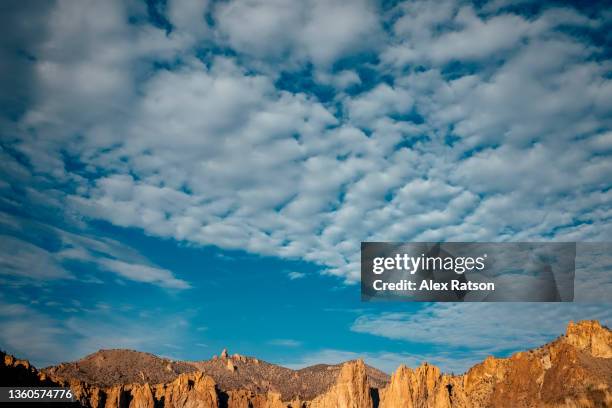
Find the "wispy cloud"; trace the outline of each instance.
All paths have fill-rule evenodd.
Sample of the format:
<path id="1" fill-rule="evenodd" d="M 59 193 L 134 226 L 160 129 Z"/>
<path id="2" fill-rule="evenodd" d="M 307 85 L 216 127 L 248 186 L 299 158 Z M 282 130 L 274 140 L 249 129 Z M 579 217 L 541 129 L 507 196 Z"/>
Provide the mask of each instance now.
<path id="1" fill-rule="evenodd" d="M 562 334 L 569 320 L 597 319 L 606 324 L 612 321 L 612 311 L 605 305 L 586 305 L 566 303 L 439 303 L 428 306 L 416 313 L 391 313 L 369 314 L 361 316 L 354 321 L 351 329 L 356 332 L 369 334 L 413 343 L 432 344 L 451 349 L 467 349 L 478 352 L 491 354 L 524 349 L 539 346 Z"/>
<path id="2" fill-rule="evenodd" d="M 0 235 L 0 274 L 14 276 L 18 278 L 27 278 L 34 284 L 40 283 L 48 280 L 63 279 L 74 279 L 73 275 L 65 269 L 52 253 L 28 242 L 9 236 Z"/>
<path id="3" fill-rule="evenodd" d="M 174 277 L 171 271 L 164 269 L 138 264 L 132 264 L 116 260 L 108 259 L 104 259 L 99 262 L 103 267 L 128 279 L 134 281 L 156 284 L 165 288 L 180 289 L 185 289 L 190 288 L 190 284 L 185 281 Z"/>
<path id="4" fill-rule="evenodd" d="M 301 346 L 302 344 L 301 342 L 296 340 L 290 339 L 273 339 L 268 342 L 268 344 L 275 346 L 284 347 L 288 347 L 293 348 Z"/>
<path id="5" fill-rule="evenodd" d="M 302 272 L 292 271 L 288 273 L 288 276 L 290 280 L 295 280 L 304 278 L 306 275 L 306 274 Z"/>
<path id="6" fill-rule="evenodd" d="M 0 297 L 0 318 L 2 322 L 2 331 L 0 331 L 0 341 L 3 349 L 21 358 L 27 358 L 38 367 L 42 367 L 60 362 L 75 360 L 103 348 L 126 348 L 161 353 L 164 344 L 178 344 L 185 337 L 187 328 L 184 321 L 173 316 L 158 315 L 145 319 L 138 315 L 117 309 L 109 305 L 89 309 L 79 308 L 79 314 L 66 318 L 53 317 L 53 310 L 42 312 L 28 305 L 6 301 Z"/>
<path id="7" fill-rule="evenodd" d="M 148 283 L 170 289 L 187 289 L 191 287 L 187 281 L 177 278 L 172 271 L 150 264 L 146 258 L 128 246 L 110 239 L 93 237 L 86 233 L 74 233 L 46 223 L 11 215 L 5 214 L 6 226 L 5 231 L 24 238 L 0 234 L 0 273 L 19 278 L 29 278 L 28 282 L 35 284 L 58 279 L 78 279 L 85 283 L 102 282 L 99 278 L 91 275 L 77 276 L 67 270 L 65 265 L 66 261 L 75 261 L 94 265 L 101 270 L 110 272 L 131 281 Z M 25 240 L 60 242 L 61 246 L 52 250 L 48 250 Z"/>

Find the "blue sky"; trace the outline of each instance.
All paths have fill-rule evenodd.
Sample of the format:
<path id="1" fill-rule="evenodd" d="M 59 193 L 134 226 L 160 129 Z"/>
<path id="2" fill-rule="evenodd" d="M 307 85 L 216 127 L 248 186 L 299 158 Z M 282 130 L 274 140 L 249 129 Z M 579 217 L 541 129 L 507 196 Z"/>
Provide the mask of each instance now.
<path id="1" fill-rule="evenodd" d="M 40 366 L 78 358 L 102 348 L 126 347 L 182 359 L 206 359 L 224 348 L 293 367 L 360 357 L 389 372 L 401 363 L 414 366 L 425 360 L 457 373 L 489 354 L 503 355 L 553 339 L 570 319 L 597 318 L 610 325 L 612 317 L 608 304 L 425 304 L 361 303 L 358 289 L 360 241 L 610 241 L 612 236 L 612 83 L 610 79 L 610 11 L 563 2 L 419 2 L 243 0 L 168 2 L 10 2 L 2 13 L 1 82 L 6 91 L 0 97 L 0 346 Z M 610 283 L 607 272 L 588 282 L 589 292 Z"/>

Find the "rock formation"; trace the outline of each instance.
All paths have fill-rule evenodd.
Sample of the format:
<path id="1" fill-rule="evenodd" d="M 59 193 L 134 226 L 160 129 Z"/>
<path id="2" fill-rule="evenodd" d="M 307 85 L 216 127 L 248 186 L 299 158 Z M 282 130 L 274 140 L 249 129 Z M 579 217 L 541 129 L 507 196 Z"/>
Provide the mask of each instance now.
<path id="1" fill-rule="evenodd" d="M 359 408 L 372 407 L 374 405 L 363 359 L 350 362 L 344 364 L 341 370 L 336 383 L 330 390 L 314 399 L 308 406 L 312 408 Z"/>
<path id="2" fill-rule="evenodd" d="M 455 391 L 462 386 L 457 376 L 443 375 L 437 367 L 424 363 L 414 371 L 403 365 L 399 367 L 393 375 L 388 386 L 380 391 L 380 408 L 390 408 L 401 407 L 412 408 L 423 407 L 440 408 L 465 407 L 465 393 Z"/>
<path id="3" fill-rule="evenodd" d="M 401 365 L 388 381 L 382 381 L 379 373 L 359 360 L 336 366 L 319 365 L 295 371 L 243 356 L 233 355 L 198 363 L 162 361 L 164 374 L 169 363 L 172 371 L 184 368 L 189 370 L 176 375 L 173 380 L 156 384 L 147 383 L 143 378 L 157 378 L 158 372 L 141 372 L 143 367 L 134 367 L 129 375 L 138 382 L 104 385 L 83 381 L 83 377 L 108 380 L 108 373 L 102 369 L 103 377 L 96 377 L 85 370 L 78 379 L 64 376 L 82 368 L 77 362 L 38 371 L 27 362 L 2 353 L 0 371 L 2 385 L 58 385 L 70 387 L 82 406 L 97 408 L 305 408 L 468 408 L 503 407 L 523 408 L 582 407 L 612 407 L 612 332 L 594 320 L 569 324 L 565 335 L 540 348 L 515 354 L 508 358 L 488 358 L 462 375 L 446 375 L 436 367 L 425 363 L 414 370 Z M 125 356 L 132 358 L 137 355 L 122 351 L 86 357 L 82 367 L 90 369 L 99 363 L 103 366 L 113 363 L 110 357 Z M 147 367 L 158 369 L 161 362 L 146 355 L 141 357 L 147 361 Z M 235 369 L 231 372 L 225 367 L 229 361 Z"/>
<path id="4" fill-rule="evenodd" d="M 603 330 L 599 322 L 595 321 L 584 321 L 577 324 L 573 322 L 569 323 L 564 341 L 569 344 L 592 355 L 593 357 L 612 358 L 612 332 L 609 330 Z"/>

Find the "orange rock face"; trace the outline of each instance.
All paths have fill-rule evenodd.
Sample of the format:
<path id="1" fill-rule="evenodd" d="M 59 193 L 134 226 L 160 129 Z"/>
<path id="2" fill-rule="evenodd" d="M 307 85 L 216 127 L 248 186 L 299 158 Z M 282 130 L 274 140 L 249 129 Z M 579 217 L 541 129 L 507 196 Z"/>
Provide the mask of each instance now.
<path id="1" fill-rule="evenodd" d="M 373 401 L 364 363 L 362 359 L 357 361 L 345 363 L 341 370 L 336 383 L 329 391 L 311 401 L 308 406 L 312 408 L 360 408 L 373 407 Z"/>
<path id="2" fill-rule="evenodd" d="M 583 321 L 579 323 L 570 322 L 567 328 L 567 332 L 564 340 L 569 344 L 579 349 L 587 352 L 594 357 L 607 358 L 612 358 L 612 331 L 603 329 L 600 323 L 596 321 Z"/>
<path id="3" fill-rule="evenodd" d="M 362 360 L 347 362 L 341 367 L 334 383 L 324 392 L 307 401 L 283 401 L 280 393 L 270 392 L 259 393 L 246 389 L 221 390 L 211 377 L 200 371 L 179 374 L 173 381 L 160 384 L 121 384 L 108 387 L 98 387 L 79 380 L 59 379 L 37 371 L 24 360 L 18 360 L 2 352 L 0 374 L 3 384 L 18 385 L 53 385 L 70 386 L 73 392 L 83 406 L 97 408 L 352 408 L 496 408 L 612 407 L 612 332 L 593 320 L 569 324 L 565 335 L 538 349 L 517 353 L 508 358 L 489 358 L 459 376 L 443 374 L 437 367 L 425 363 L 414 370 L 402 365 L 395 372 L 386 386 L 374 387 L 368 376 L 368 369 Z"/>
<path id="4" fill-rule="evenodd" d="M 411 408 L 429 407 L 436 408 L 465 407 L 464 394 L 461 389 L 461 384 L 458 377 L 443 375 L 438 368 L 424 363 L 414 371 L 402 365 L 393 375 L 390 384 L 381 391 L 380 408 L 406 407 Z"/>

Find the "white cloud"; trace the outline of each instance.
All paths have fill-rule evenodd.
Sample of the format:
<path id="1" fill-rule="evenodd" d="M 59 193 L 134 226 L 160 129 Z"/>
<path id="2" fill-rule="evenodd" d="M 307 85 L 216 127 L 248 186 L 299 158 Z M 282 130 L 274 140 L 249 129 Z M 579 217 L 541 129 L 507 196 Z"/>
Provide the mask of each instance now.
<path id="1" fill-rule="evenodd" d="M 523 16 L 513 12 L 491 13 L 492 3 L 484 4 L 481 9 L 474 5 L 451 0 L 438 2 L 414 1 L 401 3 L 395 8 L 399 16 L 393 23 L 394 41 L 382 54 L 382 60 L 390 65 L 423 64 L 443 65 L 452 61 L 471 62 L 479 62 L 486 60 L 493 64 L 504 59 L 537 37 L 562 37 L 556 29 L 562 26 L 596 27 L 600 22 L 591 19 L 570 8 L 545 7 L 539 15 L 531 16 Z"/>
<path id="2" fill-rule="evenodd" d="M 354 1 L 350 3 L 335 0 L 331 1 L 311 0 L 297 3 L 285 0 L 264 1 L 258 0 L 235 0 L 217 5 L 214 15 L 221 38 L 237 51 L 267 62 L 289 62 L 295 64 L 311 61 L 320 67 L 327 68 L 338 59 L 375 48 L 377 39 L 381 38 L 379 17 L 373 4 L 365 0 Z"/>
<path id="3" fill-rule="evenodd" d="M 597 135 L 590 139 L 589 143 L 591 147 L 595 153 L 608 153 L 612 151 L 612 131 L 608 131 L 608 132 Z"/>
<path id="4" fill-rule="evenodd" d="M 55 144 L 70 134 L 81 131 L 100 121 L 117 123 L 126 112 L 135 91 L 134 83 L 142 73 L 143 68 L 153 60 L 164 61 L 173 59 L 180 51 L 189 46 L 189 42 L 180 33 L 167 36 L 164 32 L 149 25 L 129 24 L 127 4 L 117 1 L 100 2 L 85 1 L 74 4 L 69 1 L 60 1 L 48 15 L 45 40 L 41 42 L 27 45 L 36 56 L 35 71 L 37 83 L 34 102 L 22 120 L 22 126 L 29 127 L 43 126 L 48 130 L 35 142 L 40 148 L 35 148 L 24 140 L 20 149 L 32 158 L 31 162 L 35 169 L 48 172 L 60 179 L 67 176 L 61 158 L 55 155 L 57 148 Z M 113 142 L 113 133 L 97 133 L 91 146 L 87 143 L 80 147 L 91 154 L 97 148 Z"/>
<path id="5" fill-rule="evenodd" d="M 395 89 L 385 84 L 381 84 L 369 92 L 347 101 L 347 107 L 352 121 L 357 124 L 363 126 L 371 127 L 373 121 L 384 118 L 390 115 L 394 115 L 409 114 L 413 104 L 413 100 L 409 92 L 404 89 Z"/>
<path id="6" fill-rule="evenodd" d="M 280 0 L 273 1 L 239 0 L 219 5 L 215 13 L 215 17 L 219 25 L 219 32 L 234 49 L 256 57 L 278 59 L 289 53 L 295 39 L 294 30 L 301 25 L 300 5 L 286 1 Z"/>
<path id="7" fill-rule="evenodd" d="M 315 74 L 316 79 L 318 83 L 331 85 L 340 90 L 344 90 L 352 86 L 361 84 L 361 79 L 358 74 L 354 71 L 345 69 L 336 73 L 331 73 L 319 70 Z"/>
<path id="8" fill-rule="evenodd" d="M 209 28 L 205 19 L 205 15 L 209 8 L 209 2 L 206 0 L 172 0 L 167 4 L 168 12 L 168 17 L 174 28 L 189 35 L 195 36 L 198 41 L 201 41 L 209 35 Z"/>
<path id="9" fill-rule="evenodd" d="M 305 5 L 309 8 L 310 17 L 303 29 L 300 38 L 310 57 L 316 63 L 326 65 L 330 64 L 339 57 L 345 55 L 374 48 L 379 32 L 379 22 L 375 7 L 372 3 L 366 0 L 360 0 L 349 3 L 339 0 L 317 0 Z"/>
<path id="10" fill-rule="evenodd" d="M 51 197 L 57 208 L 65 207 L 77 219 L 102 219 L 123 227 L 137 227 L 154 236 L 313 262 L 324 266 L 325 272 L 355 283 L 359 275 L 359 242 L 363 240 L 469 240 L 610 239 L 608 140 L 612 86 L 607 74 L 610 62 L 599 58 L 599 48 L 558 29 L 560 23 L 598 30 L 604 17 L 587 18 L 574 10 L 548 8 L 530 18 L 506 12 L 492 14 L 451 1 L 402 3 L 385 15 L 368 2 L 303 2 L 240 0 L 216 4 L 170 3 L 167 16 L 177 29 L 169 35 L 146 24 L 126 24 L 126 9 L 117 3 L 73 8 L 62 2 L 50 18 L 48 41 L 38 47 L 36 99 L 16 130 L 22 140 L 15 146 L 33 162 L 37 174 L 44 178 L 38 198 Z M 329 103 L 323 103 L 305 87 L 301 93 L 276 88 L 280 70 L 298 71 L 314 65 L 313 78 L 338 90 Z M 366 63 L 373 79 L 360 78 L 355 65 L 329 71 L 335 61 L 365 51 L 379 53 L 380 64 Z M 192 48 L 212 45 L 231 48 L 233 56 L 204 52 L 195 57 Z M 56 181 L 72 183 L 68 199 L 49 192 Z M 86 170 L 76 172 L 65 167 L 64 156 L 75 157 Z M 355 95 L 342 90 L 358 83 L 365 90 Z M 463 63 L 456 73 L 446 65 L 450 60 Z M 168 68 L 151 70 L 151 61 L 166 63 Z M 19 179 L 19 164 L 5 169 Z M 215 24 L 209 27 L 203 16 L 208 11 Z M 391 32 L 380 31 L 382 21 L 390 25 Z"/>
<path id="11" fill-rule="evenodd" d="M 437 38 L 428 51 L 430 57 L 437 62 L 443 62 L 456 59 L 467 60 L 495 57 L 497 53 L 513 48 L 529 29 L 529 23 L 521 17 L 511 14 L 496 16 L 484 21 L 479 18 L 471 7 L 462 7 L 455 17 L 455 22 L 462 28 L 442 35 Z"/>

